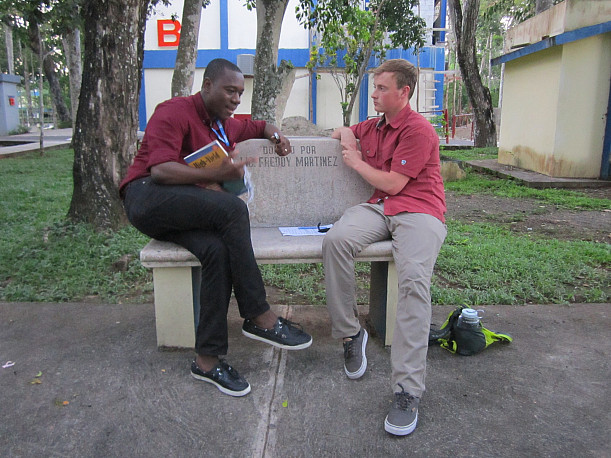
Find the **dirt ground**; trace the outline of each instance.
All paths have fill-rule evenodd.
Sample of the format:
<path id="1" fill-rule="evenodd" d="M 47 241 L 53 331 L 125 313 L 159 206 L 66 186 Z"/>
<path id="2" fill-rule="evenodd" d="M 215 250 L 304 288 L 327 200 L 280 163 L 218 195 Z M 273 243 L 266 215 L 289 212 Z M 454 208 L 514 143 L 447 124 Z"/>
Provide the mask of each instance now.
<path id="1" fill-rule="evenodd" d="M 563 240 L 576 240 L 593 241 L 603 243 L 611 243 L 611 210 L 597 211 L 578 211 L 559 209 L 555 206 L 533 199 L 524 199 L 504 198 L 487 195 L 458 195 L 448 192 L 446 196 L 447 209 L 446 218 L 452 220 L 464 222 L 488 222 L 506 226 L 516 232 L 527 232 L 538 235 Z M 611 199 L 611 187 L 600 189 L 580 189 L 579 191 L 591 197 Z"/>

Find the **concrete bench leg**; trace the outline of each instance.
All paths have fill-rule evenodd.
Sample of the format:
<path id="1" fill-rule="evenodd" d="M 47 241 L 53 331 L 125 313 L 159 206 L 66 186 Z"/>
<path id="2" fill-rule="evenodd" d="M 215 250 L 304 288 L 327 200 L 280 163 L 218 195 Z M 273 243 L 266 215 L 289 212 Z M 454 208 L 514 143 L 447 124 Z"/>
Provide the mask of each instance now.
<path id="1" fill-rule="evenodd" d="M 390 346 L 392 342 L 396 315 L 398 296 L 398 281 L 396 267 L 394 261 L 389 262 L 383 261 L 378 262 L 371 262 L 370 306 L 369 312 L 369 316 L 373 326 L 384 342 L 385 346 Z"/>
<path id="2" fill-rule="evenodd" d="M 194 310 L 199 302 L 199 284 L 198 280 L 200 267 L 180 266 L 178 267 L 161 267 L 153 268 L 153 274 L 157 343 L 158 347 L 168 347 L 193 348 L 195 344 L 195 334 L 194 329 L 195 317 Z M 197 307 L 197 316 L 199 313 L 199 307 Z"/>

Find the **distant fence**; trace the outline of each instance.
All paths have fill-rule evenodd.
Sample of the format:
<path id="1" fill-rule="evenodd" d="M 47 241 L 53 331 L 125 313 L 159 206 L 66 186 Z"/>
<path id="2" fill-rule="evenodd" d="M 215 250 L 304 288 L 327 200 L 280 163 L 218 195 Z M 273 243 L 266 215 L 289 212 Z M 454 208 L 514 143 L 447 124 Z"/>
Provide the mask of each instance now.
<path id="1" fill-rule="evenodd" d="M 451 116 L 451 122 L 450 122 L 448 110 L 444 109 L 444 110 L 421 111 L 419 113 L 428 118 L 431 122 L 441 137 L 445 137 L 446 144 L 448 144 L 450 138 L 455 138 L 456 132 L 456 127 L 460 127 L 465 126 L 471 123 L 471 128 L 470 139 L 473 140 L 473 124 L 472 122 L 473 114 L 460 114 Z M 451 127 L 451 136 L 450 133 L 450 125 Z"/>
<path id="2" fill-rule="evenodd" d="M 452 125 L 451 130 L 452 132 L 451 137 L 454 139 L 456 131 L 456 127 L 460 127 L 465 126 L 471 123 L 471 130 L 470 139 L 473 140 L 474 136 L 473 125 L 474 127 L 473 120 L 473 114 L 460 114 L 456 115 L 452 115 Z"/>
<path id="3" fill-rule="evenodd" d="M 448 114 L 448 109 L 443 110 L 421 111 L 419 113 L 428 118 L 432 123 L 438 133 L 439 133 L 440 137 L 445 137 L 446 143 L 447 144 L 449 143 Z"/>

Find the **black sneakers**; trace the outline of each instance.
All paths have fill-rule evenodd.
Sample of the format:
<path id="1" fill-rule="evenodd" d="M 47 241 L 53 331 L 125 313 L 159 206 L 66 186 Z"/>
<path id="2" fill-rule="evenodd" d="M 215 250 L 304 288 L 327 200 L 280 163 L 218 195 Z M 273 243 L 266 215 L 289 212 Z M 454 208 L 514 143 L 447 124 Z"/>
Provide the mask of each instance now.
<path id="1" fill-rule="evenodd" d="M 242 333 L 247 337 L 267 343 L 282 349 L 293 350 L 300 350 L 309 347 L 312 343 L 312 337 L 301 329 L 297 324 L 281 317 L 279 317 L 273 327 L 269 329 L 261 328 L 257 326 L 249 319 L 245 320 L 242 327 Z"/>
<path id="2" fill-rule="evenodd" d="M 257 340 L 268 343 L 279 348 L 296 350 L 308 348 L 312 343 L 312 337 L 306 333 L 297 325 L 283 318 L 278 318 L 272 329 L 267 329 L 261 328 L 257 326 L 250 320 L 245 320 L 242 329 L 243 334 L 248 337 Z M 197 379 L 215 385 L 222 393 L 232 396 L 244 396 L 250 392 L 251 388 L 248 382 L 240 376 L 238 372 L 225 361 L 221 359 L 217 365 L 209 371 L 204 371 L 198 367 L 196 361 L 193 361 L 191 365 L 191 375 Z"/>
<path id="3" fill-rule="evenodd" d="M 248 382 L 238 374 L 237 370 L 233 369 L 225 360 L 219 360 L 219 362 L 214 368 L 209 371 L 202 371 L 193 360 L 191 367 L 191 373 L 194 378 L 213 384 L 223 393 L 234 397 L 244 396 L 250 392 L 251 388 Z"/>
<path id="4" fill-rule="evenodd" d="M 399 384 L 402 391 L 395 393 L 394 403 L 389 412 L 384 422 L 385 430 L 390 434 L 402 436 L 407 435 L 414 431 L 417 426 L 419 398 L 411 395 L 405 391 L 403 387 Z"/>
<path id="5" fill-rule="evenodd" d="M 346 375 L 351 379 L 359 379 L 365 372 L 367 367 L 366 348 L 368 337 L 367 331 L 363 328 L 361 328 L 358 337 L 343 341 L 344 353 L 344 367 Z"/>

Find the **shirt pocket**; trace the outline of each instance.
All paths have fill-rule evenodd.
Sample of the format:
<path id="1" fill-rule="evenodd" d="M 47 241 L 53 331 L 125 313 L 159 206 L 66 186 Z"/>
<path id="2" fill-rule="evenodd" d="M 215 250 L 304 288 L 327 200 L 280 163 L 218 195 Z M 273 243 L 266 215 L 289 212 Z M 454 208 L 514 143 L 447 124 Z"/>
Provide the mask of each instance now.
<path id="1" fill-rule="evenodd" d="M 371 157 L 375 156 L 376 152 L 376 146 L 373 142 L 365 140 L 366 141 L 362 140 L 360 142 L 361 150 L 362 154 L 367 157 L 371 158 Z"/>

